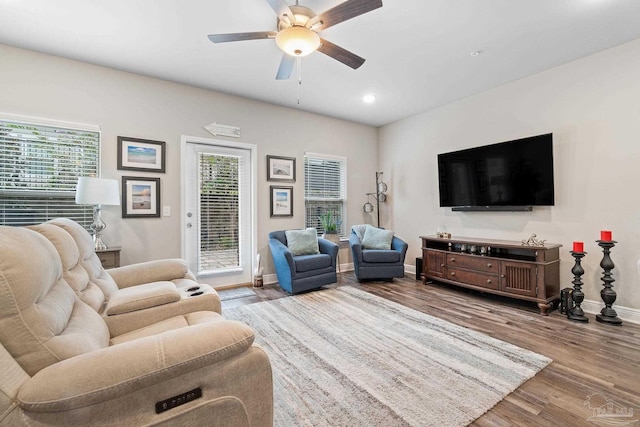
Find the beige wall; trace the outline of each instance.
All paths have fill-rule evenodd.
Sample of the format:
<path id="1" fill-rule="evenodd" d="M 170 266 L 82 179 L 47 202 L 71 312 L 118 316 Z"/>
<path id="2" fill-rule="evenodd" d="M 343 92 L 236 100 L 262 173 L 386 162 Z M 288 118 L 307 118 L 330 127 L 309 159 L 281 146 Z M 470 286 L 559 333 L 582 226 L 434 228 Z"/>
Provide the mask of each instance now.
<path id="1" fill-rule="evenodd" d="M 56 57 L 0 45 L 0 112 L 99 125 L 102 130 L 102 177 L 119 179 L 121 175 L 160 176 L 162 204 L 171 206 L 172 216 L 152 219 L 122 219 L 119 207 L 105 206 L 103 217 L 108 226 L 104 239 L 111 245 L 122 245 L 122 264 L 160 258 L 181 256 L 180 135 L 215 138 L 202 127 L 213 122 L 241 127 L 241 139 L 228 139 L 258 145 L 258 247 L 266 262 L 265 273 L 269 275 L 273 270 L 267 246 L 267 233 L 274 230 L 302 227 L 304 222 L 303 177 L 303 155 L 306 151 L 348 157 L 348 225 L 365 221 L 360 207 L 366 200 L 365 193 L 374 190 L 377 159 L 377 128 L 370 127 L 228 95 Z M 167 166 L 165 174 L 116 171 L 116 140 L 118 135 L 167 141 Z M 266 154 L 297 157 L 297 181 L 294 185 L 294 217 L 273 219 L 269 215 L 269 184 L 266 180 Z M 348 250 L 341 250 L 342 262 L 348 259 Z"/>
<path id="2" fill-rule="evenodd" d="M 420 255 L 419 235 L 434 234 L 438 224 L 445 224 L 452 235 L 519 240 L 527 238 L 533 233 L 550 242 L 561 243 L 561 287 L 571 286 L 573 259 L 569 254 L 574 240 L 584 241 L 587 255 L 583 261 L 586 299 L 600 302 L 602 250 L 595 243 L 601 229 L 610 229 L 618 242 L 611 255 L 616 266 L 613 271 L 618 298 L 616 305 L 640 310 L 640 198 L 637 187 L 640 180 L 640 40 L 638 40 L 415 116 L 381 128 L 379 135 L 380 168 L 389 182 L 393 197 L 387 225 L 409 239 L 408 261 Z M 439 207 L 436 154 L 440 153 L 549 132 L 554 132 L 555 207 L 536 208 L 530 213 L 465 213 Z"/>

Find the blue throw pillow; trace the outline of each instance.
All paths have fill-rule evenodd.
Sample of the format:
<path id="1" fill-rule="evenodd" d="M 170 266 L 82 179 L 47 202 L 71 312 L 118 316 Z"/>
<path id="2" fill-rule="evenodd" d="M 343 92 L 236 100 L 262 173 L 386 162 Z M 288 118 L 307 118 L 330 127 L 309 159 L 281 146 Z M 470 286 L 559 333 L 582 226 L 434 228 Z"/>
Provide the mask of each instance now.
<path id="1" fill-rule="evenodd" d="M 377 228 L 367 224 L 362 241 L 362 245 L 363 249 L 391 249 L 391 244 L 394 234 L 393 230 L 386 230 Z"/>
<path id="2" fill-rule="evenodd" d="M 287 246 L 294 256 L 317 254 L 319 253 L 319 248 L 317 238 L 317 230 L 314 228 L 308 228 L 304 230 L 288 230 L 284 232 L 287 240 Z"/>

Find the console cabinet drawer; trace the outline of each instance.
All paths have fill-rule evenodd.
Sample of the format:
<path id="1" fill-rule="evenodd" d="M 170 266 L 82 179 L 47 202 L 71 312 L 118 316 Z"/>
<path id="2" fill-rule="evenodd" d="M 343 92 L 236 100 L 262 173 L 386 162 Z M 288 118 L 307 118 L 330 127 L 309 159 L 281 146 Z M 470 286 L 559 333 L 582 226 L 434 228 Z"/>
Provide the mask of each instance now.
<path id="1" fill-rule="evenodd" d="M 496 274 L 491 274 L 483 273 L 462 269 L 454 268 L 447 266 L 446 271 L 446 277 L 447 279 L 464 283 L 489 289 L 498 290 L 500 283 L 500 277 Z"/>
<path id="2" fill-rule="evenodd" d="M 475 255 L 466 255 L 457 253 L 455 254 L 448 254 L 446 263 L 448 267 L 459 268 L 465 268 L 482 272 L 497 274 L 499 273 L 499 261 Z"/>

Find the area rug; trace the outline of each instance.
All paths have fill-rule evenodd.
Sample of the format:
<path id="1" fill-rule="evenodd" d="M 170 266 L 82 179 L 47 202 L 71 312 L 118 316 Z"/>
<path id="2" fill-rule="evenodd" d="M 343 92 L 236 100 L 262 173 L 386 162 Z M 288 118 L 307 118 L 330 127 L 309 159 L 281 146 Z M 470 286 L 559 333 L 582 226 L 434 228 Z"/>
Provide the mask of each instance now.
<path id="1" fill-rule="evenodd" d="M 253 296 L 257 295 L 252 289 L 245 287 L 238 287 L 240 288 L 235 288 L 223 290 L 218 291 L 219 296 L 222 301 Z"/>
<path id="2" fill-rule="evenodd" d="M 223 312 L 226 318 L 239 320 L 251 326 L 256 331 L 256 341 L 268 353 L 273 369 L 274 393 L 274 424 L 279 427 L 292 426 L 465 426 L 480 416 L 551 362 L 549 358 L 422 313 L 357 289 L 346 286 L 237 307 Z"/>

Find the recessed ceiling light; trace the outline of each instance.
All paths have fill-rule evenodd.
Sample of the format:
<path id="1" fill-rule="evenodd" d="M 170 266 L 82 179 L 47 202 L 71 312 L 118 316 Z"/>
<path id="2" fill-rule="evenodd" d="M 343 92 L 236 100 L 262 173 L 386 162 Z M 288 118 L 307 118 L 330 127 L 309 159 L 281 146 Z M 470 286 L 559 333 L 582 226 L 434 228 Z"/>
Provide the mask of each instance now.
<path id="1" fill-rule="evenodd" d="M 365 103 L 372 103 L 376 100 L 376 96 L 372 94 L 368 94 L 364 96 L 362 98 Z"/>
<path id="2" fill-rule="evenodd" d="M 476 57 L 480 55 L 483 52 L 480 50 L 472 52 L 471 53 L 470 55 L 473 57 Z"/>

